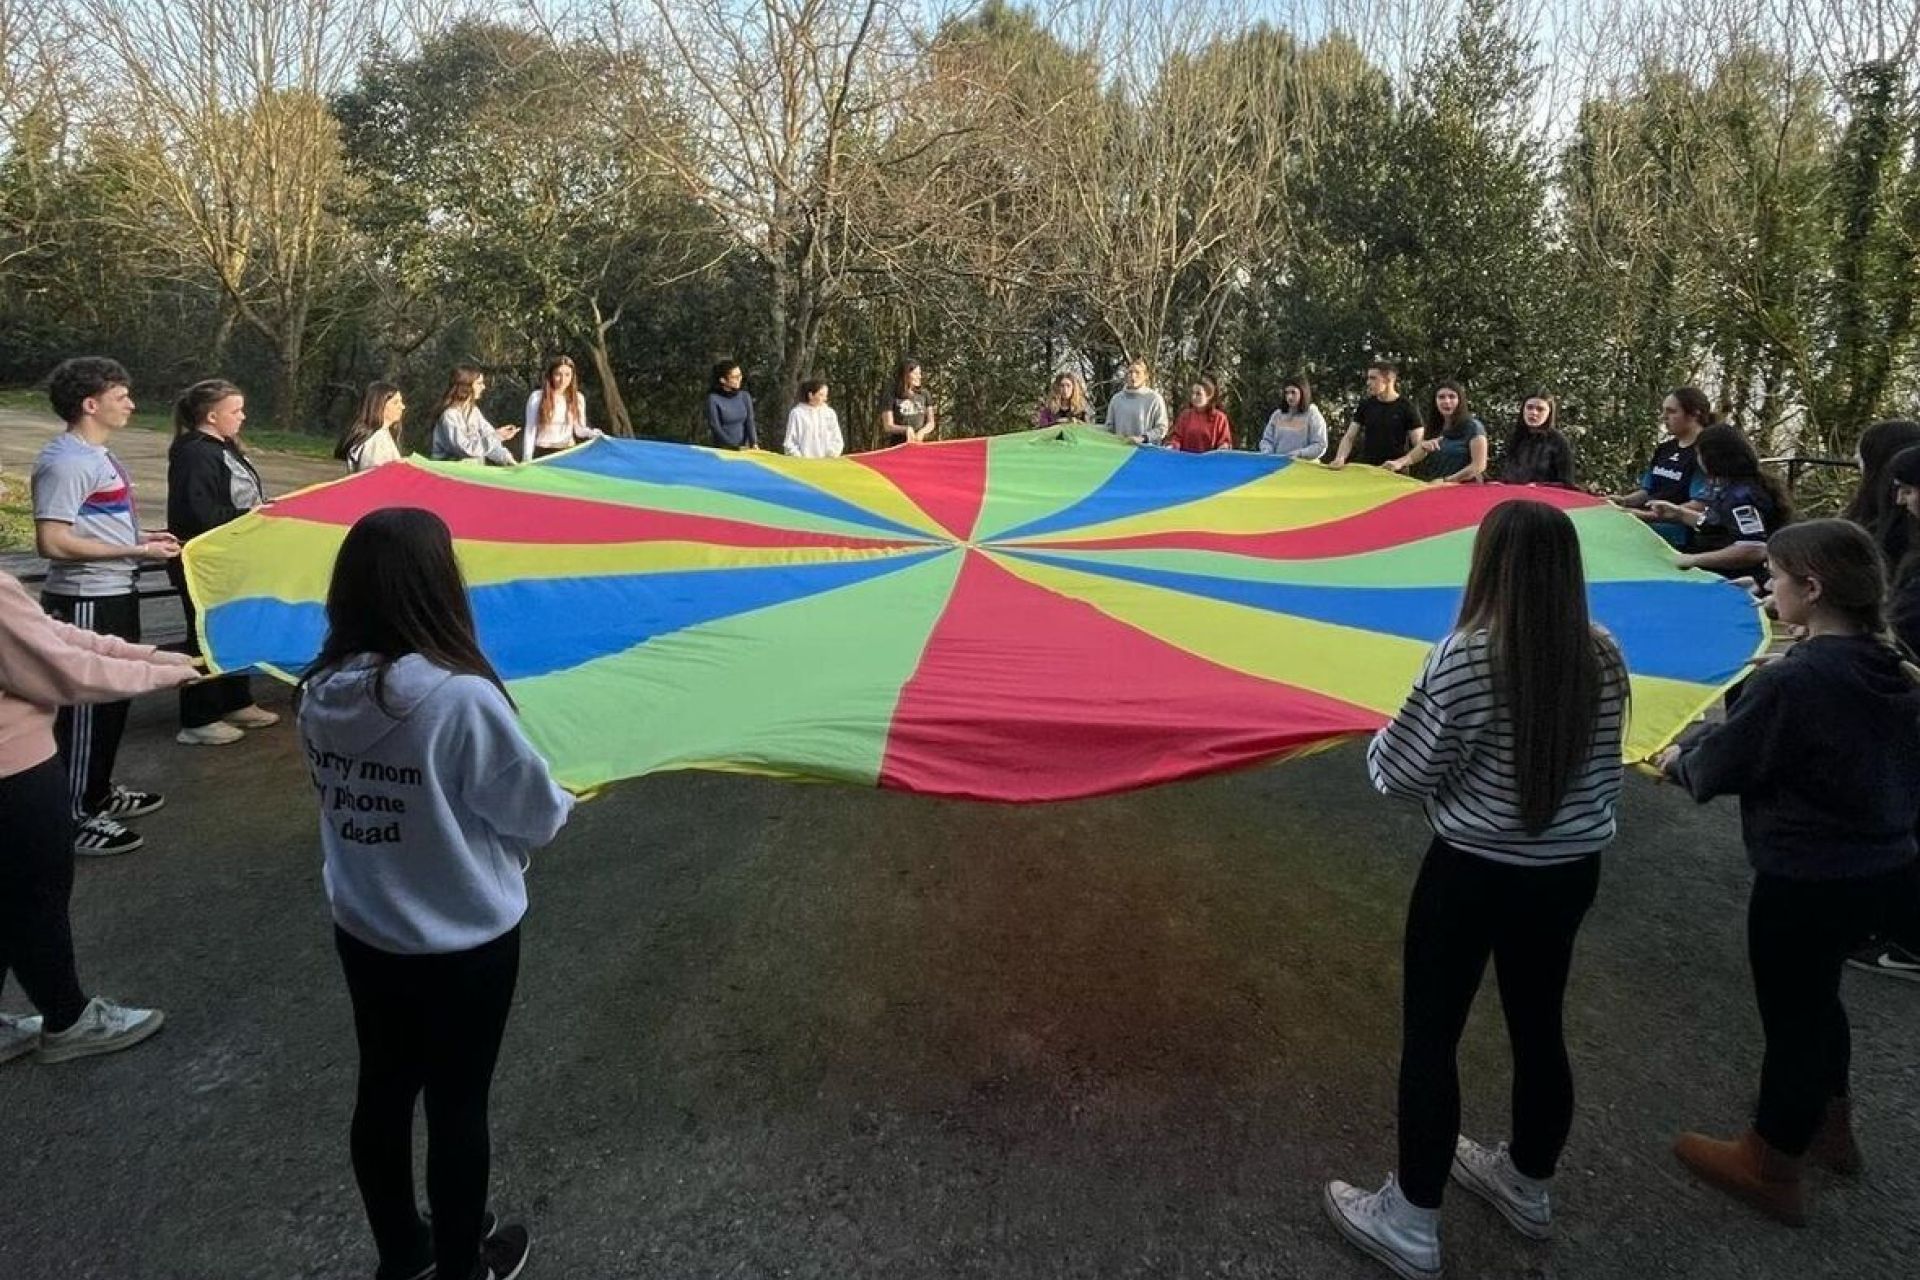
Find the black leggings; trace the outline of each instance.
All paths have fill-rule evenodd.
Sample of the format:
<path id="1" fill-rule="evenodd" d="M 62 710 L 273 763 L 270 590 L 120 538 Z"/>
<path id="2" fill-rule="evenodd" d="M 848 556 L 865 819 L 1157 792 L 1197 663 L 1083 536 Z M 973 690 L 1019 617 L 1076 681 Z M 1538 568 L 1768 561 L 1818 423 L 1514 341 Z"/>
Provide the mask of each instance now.
<path id="1" fill-rule="evenodd" d="M 10 970 L 44 1020 L 44 1030 L 62 1031 L 72 1026 L 88 1002 L 77 978 L 68 909 L 75 875 L 74 821 L 69 809 L 67 773 L 57 756 L 17 774 L 0 777 L 0 945 L 0 985 Z"/>
<path id="2" fill-rule="evenodd" d="M 1398 1090 L 1399 1180 L 1408 1200 L 1420 1207 L 1440 1207 L 1461 1120 L 1456 1050 L 1490 955 L 1493 959 L 1513 1056 L 1511 1155 L 1521 1173 L 1540 1179 L 1551 1177 L 1571 1127 L 1574 1101 L 1572 1076 L 1562 1033 L 1562 1006 L 1575 937 L 1598 888 L 1599 856 L 1544 866 L 1507 865 L 1464 852 L 1436 837 L 1428 850 L 1409 905 L 1404 948 L 1403 1038 Z"/>
<path id="3" fill-rule="evenodd" d="M 1851 1049 L 1850 1026 L 1839 995 L 1843 964 L 1849 953 L 1865 941 L 1884 918 L 1888 903 L 1914 891 L 1908 867 L 1874 877 L 1818 881 L 1757 875 L 1748 907 L 1748 949 L 1765 1043 L 1759 1100 L 1753 1128 L 1777 1151 L 1798 1156 L 1807 1150 L 1829 1100 L 1848 1095 Z"/>
<path id="4" fill-rule="evenodd" d="M 406 956 L 376 949 L 335 928 L 336 944 L 353 1004 L 360 1063 L 350 1142 L 353 1166 L 379 1255 L 381 1280 L 417 1274 L 431 1260 L 445 1280 L 467 1280 L 476 1266 L 489 1177 L 488 1093 L 517 979 L 521 935 L 517 926 L 499 938 L 466 952 Z M 415 1102 L 424 1091 L 427 1128 L 427 1202 L 433 1217 L 432 1248 L 413 1193 L 412 1137 Z"/>
<path id="5" fill-rule="evenodd" d="M 250 678 L 242 673 L 204 679 L 180 686 L 179 693 L 180 718 L 182 728 L 196 728 L 208 725 L 253 704 L 254 699 Z M 197 626 L 197 612 L 181 562 L 177 559 L 167 563 L 167 573 L 178 593 L 184 611 L 186 630 L 185 651 L 197 658 L 202 655 Z"/>

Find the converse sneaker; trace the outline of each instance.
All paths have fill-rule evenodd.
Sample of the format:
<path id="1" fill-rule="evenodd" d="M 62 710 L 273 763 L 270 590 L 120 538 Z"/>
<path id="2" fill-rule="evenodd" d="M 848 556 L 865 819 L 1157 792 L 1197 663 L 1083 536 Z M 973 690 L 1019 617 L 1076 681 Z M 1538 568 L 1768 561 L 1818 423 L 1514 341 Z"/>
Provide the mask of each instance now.
<path id="1" fill-rule="evenodd" d="M 1436 1280 L 1442 1273 L 1438 1232 L 1439 1210 L 1418 1208 L 1406 1200 L 1394 1175 L 1390 1175 L 1379 1192 L 1368 1192 L 1338 1180 L 1325 1185 L 1324 1207 L 1333 1224 L 1352 1243 L 1405 1280 Z"/>
<path id="2" fill-rule="evenodd" d="M 40 1043 L 43 1021 L 39 1015 L 24 1016 L 0 1014 L 0 1065 L 35 1051 Z"/>
<path id="3" fill-rule="evenodd" d="M 43 1031 L 38 1052 L 38 1060 L 43 1063 L 55 1063 L 83 1057 L 109 1053 L 132 1047 L 158 1031 L 164 1022 L 162 1011 L 126 1007 L 97 996 L 91 999 L 74 1025 L 63 1032 Z"/>
<path id="4" fill-rule="evenodd" d="M 1506 1142 L 1489 1149 L 1461 1134 L 1457 1139 L 1455 1159 L 1450 1171 L 1453 1181 L 1487 1201 L 1521 1234 L 1536 1241 L 1551 1238 L 1551 1206 L 1547 1183 L 1521 1174 L 1513 1163 Z"/>
<path id="5" fill-rule="evenodd" d="M 280 716 L 255 705 L 249 705 L 223 717 L 223 721 L 228 725 L 244 729 L 262 729 L 272 727 L 280 722 Z"/>
<path id="6" fill-rule="evenodd" d="M 1920 982 L 1920 957 L 1894 942 L 1876 942 L 1857 951 L 1848 959 L 1847 964 L 1855 969 L 1911 982 Z"/>
<path id="7" fill-rule="evenodd" d="M 95 812 L 110 819 L 121 820 L 142 817 L 157 811 L 165 805 L 164 797 L 160 794 L 134 790 L 115 784 L 111 789 L 106 802 Z"/>
<path id="8" fill-rule="evenodd" d="M 76 830 L 74 849 L 78 856 L 110 856 L 134 852 L 143 846 L 144 838 L 114 820 L 103 815 L 96 815 L 83 821 Z"/>
<path id="9" fill-rule="evenodd" d="M 516 1280 L 521 1275 L 530 1251 L 530 1238 L 526 1228 L 517 1224 L 509 1224 L 492 1233 L 482 1242 L 479 1261 L 470 1280 Z"/>
<path id="10" fill-rule="evenodd" d="M 176 734 L 176 742 L 183 745 L 206 746 L 226 745 L 242 740 L 245 735 L 242 730 L 222 721 L 216 721 L 201 726 L 184 727 Z"/>

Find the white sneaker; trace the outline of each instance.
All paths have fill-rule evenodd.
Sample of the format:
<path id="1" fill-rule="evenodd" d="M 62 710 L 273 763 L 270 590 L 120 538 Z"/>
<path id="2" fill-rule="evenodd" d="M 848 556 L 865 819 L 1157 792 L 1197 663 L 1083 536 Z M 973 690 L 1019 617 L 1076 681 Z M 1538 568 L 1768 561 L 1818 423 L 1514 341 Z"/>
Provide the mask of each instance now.
<path id="1" fill-rule="evenodd" d="M 1551 1203 L 1546 1183 L 1520 1173 L 1513 1163 L 1506 1142 L 1490 1149 L 1461 1134 L 1457 1138 L 1455 1159 L 1451 1168 L 1452 1180 L 1487 1201 L 1521 1234 L 1535 1240 L 1546 1240 L 1552 1236 Z"/>
<path id="2" fill-rule="evenodd" d="M 1368 1192 L 1338 1180 L 1325 1185 L 1323 1204 L 1335 1227 L 1353 1244 L 1376 1259 L 1405 1280 L 1436 1280 L 1442 1273 L 1438 1231 L 1439 1210 L 1418 1208 L 1406 1200 L 1393 1174 L 1378 1192 Z"/>
<path id="3" fill-rule="evenodd" d="M 64 1032 L 42 1032 L 37 1059 L 44 1064 L 119 1051 L 139 1043 L 159 1030 L 165 1020 L 162 1011 L 125 1007 L 98 996 L 90 1000 L 77 1022 Z"/>
<path id="4" fill-rule="evenodd" d="M 0 1063 L 4 1063 L 31 1053 L 40 1045 L 43 1020 L 38 1014 L 25 1016 L 0 1014 Z"/>
<path id="5" fill-rule="evenodd" d="M 176 736 L 176 741 L 184 745 L 207 746 L 227 745 L 243 739 L 245 735 L 242 730 L 222 721 L 216 721 L 205 725 L 181 729 Z"/>
<path id="6" fill-rule="evenodd" d="M 243 729 L 262 729 L 274 726 L 280 722 L 280 716 L 255 705 L 249 705 L 222 718 L 225 724 Z"/>

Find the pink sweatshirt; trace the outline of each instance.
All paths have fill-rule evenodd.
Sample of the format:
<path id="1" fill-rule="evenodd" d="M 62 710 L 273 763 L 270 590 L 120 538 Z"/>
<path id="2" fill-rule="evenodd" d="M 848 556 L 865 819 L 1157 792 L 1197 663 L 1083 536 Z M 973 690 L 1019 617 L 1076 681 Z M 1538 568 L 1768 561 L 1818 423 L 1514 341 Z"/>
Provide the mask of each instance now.
<path id="1" fill-rule="evenodd" d="M 48 616 L 12 575 L 0 571 L 0 777 L 12 776 L 42 763 L 56 753 L 52 729 L 55 711 L 63 705 L 113 701 L 186 683 L 199 675 L 190 658 L 67 625 Z"/>

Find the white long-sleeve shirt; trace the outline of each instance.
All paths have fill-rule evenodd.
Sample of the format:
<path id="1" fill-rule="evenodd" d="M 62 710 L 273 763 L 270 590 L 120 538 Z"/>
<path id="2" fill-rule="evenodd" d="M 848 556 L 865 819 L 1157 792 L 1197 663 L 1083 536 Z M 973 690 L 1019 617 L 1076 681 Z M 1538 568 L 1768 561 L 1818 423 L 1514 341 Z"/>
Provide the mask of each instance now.
<path id="1" fill-rule="evenodd" d="M 808 458 L 840 457 L 844 448 L 844 439 L 836 411 L 831 406 L 802 403 L 792 407 L 786 422 L 782 449 L 786 455 Z"/>
<path id="2" fill-rule="evenodd" d="M 1318 460 L 1325 454 L 1328 443 L 1328 429 L 1324 417 L 1316 405 L 1308 405 L 1304 413 L 1276 410 L 1267 421 L 1258 445 L 1258 452 L 1309 461 Z"/>
<path id="3" fill-rule="evenodd" d="M 544 387 L 535 389 L 526 402 L 523 421 L 523 430 L 519 438 L 519 455 L 522 462 L 533 460 L 535 449 L 557 449 L 600 436 L 600 432 L 587 423 L 583 396 L 575 405 L 575 397 L 570 396 L 561 403 L 561 411 L 544 428 L 540 424 L 541 405 L 545 392 Z"/>
<path id="4" fill-rule="evenodd" d="M 1572 773 L 1558 812 L 1538 834 L 1527 833 L 1520 812 L 1513 729 L 1497 695 L 1487 631 L 1454 632 L 1435 647 L 1397 716 L 1371 740 L 1366 754 L 1370 779 L 1381 793 L 1421 801 L 1433 832 L 1459 849 L 1500 862 L 1529 865 L 1568 861 L 1602 849 L 1615 838 L 1615 810 L 1623 772 L 1621 751 L 1626 702 L 1624 668 L 1610 639 L 1604 644 L 1603 685 L 1586 760 Z"/>

